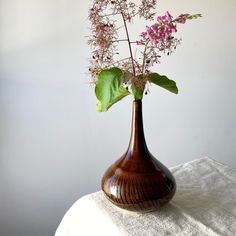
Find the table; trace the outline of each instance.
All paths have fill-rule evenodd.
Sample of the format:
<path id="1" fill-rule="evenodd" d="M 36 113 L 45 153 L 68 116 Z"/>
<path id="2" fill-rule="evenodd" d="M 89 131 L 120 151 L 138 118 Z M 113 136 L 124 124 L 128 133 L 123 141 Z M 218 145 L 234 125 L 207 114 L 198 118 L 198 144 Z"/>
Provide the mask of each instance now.
<path id="1" fill-rule="evenodd" d="M 177 192 L 170 204 L 155 212 L 147 213 L 143 214 L 139 213 L 133 213 L 120 209 L 113 205 L 106 199 L 101 191 L 87 195 L 79 199 L 67 212 L 63 218 L 56 232 L 55 236 L 89 236 L 102 235 L 116 236 L 120 235 L 135 236 L 147 236 L 172 235 L 189 236 L 193 235 L 200 236 L 209 235 L 214 236 L 218 235 L 229 236 L 236 236 L 236 171 L 209 158 L 201 158 L 170 169 L 176 178 L 177 186 Z"/>

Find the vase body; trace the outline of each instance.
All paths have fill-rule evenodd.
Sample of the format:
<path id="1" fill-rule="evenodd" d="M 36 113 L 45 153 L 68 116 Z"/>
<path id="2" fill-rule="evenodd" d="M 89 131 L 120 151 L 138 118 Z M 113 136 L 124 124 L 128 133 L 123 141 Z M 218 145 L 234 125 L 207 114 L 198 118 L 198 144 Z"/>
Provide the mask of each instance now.
<path id="1" fill-rule="evenodd" d="M 102 184 L 101 182 L 102 189 L 106 196 L 112 203 L 121 208 L 132 211 L 146 212 L 155 210 L 169 202 L 175 194 L 176 186 L 175 179 L 169 170 L 155 158 L 153 156 L 149 151 L 147 147 L 144 135 L 142 115 L 142 100 L 133 101 L 132 128 L 130 142 L 127 150 L 124 155 L 113 164 L 105 173 L 102 179 Z"/>

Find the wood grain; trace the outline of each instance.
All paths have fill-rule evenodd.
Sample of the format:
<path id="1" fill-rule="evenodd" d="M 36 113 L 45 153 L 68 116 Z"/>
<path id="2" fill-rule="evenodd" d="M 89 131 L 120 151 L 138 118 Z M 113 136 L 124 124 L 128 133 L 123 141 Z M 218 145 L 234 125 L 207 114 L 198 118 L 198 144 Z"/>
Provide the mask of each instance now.
<path id="1" fill-rule="evenodd" d="M 134 101 L 133 104 L 132 127 L 130 142 L 127 150 L 125 154 L 106 171 L 102 179 L 101 187 L 107 198 L 114 204 L 126 210 L 146 212 L 155 210 L 169 202 L 175 194 L 176 188 L 175 179 L 168 169 L 156 159 L 153 156 L 149 151 L 146 144 L 143 128 L 142 111 L 142 101 Z"/>

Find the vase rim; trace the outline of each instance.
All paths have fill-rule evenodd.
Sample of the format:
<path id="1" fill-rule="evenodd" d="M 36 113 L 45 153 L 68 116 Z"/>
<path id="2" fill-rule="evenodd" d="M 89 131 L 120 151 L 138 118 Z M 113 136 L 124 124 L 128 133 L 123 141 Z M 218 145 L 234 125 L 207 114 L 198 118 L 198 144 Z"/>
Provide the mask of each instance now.
<path id="1" fill-rule="evenodd" d="M 142 100 L 140 99 L 138 100 L 133 100 L 133 103 L 142 103 Z"/>

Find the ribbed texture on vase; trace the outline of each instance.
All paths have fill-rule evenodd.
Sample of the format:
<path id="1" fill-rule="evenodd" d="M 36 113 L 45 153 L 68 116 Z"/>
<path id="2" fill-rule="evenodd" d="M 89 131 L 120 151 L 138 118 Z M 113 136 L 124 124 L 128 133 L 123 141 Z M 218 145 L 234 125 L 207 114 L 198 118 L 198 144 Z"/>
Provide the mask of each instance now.
<path id="1" fill-rule="evenodd" d="M 132 131 L 129 146 L 125 154 L 107 170 L 103 177 L 101 185 L 106 197 L 114 204 L 121 208 L 133 211 L 140 211 L 145 212 L 154 210 L 164 205 L 170 201 L 175 194 L 176 186 L 175 179 L 168 169 L 156 159 L 152 155 L 149 151 L 146 145 L 143 128 L 142 113 L 142 101 L 134 101 L 133 106 Z"/>
<path id="2" fill-rule="evenodd" d="M 156 170 L 145 173 L 146 172 L 131 172 L 127 170 L 122 169 L 119 165 L 115 164 L 108 169 L 103 178 L 102 183 L 102 188 L 105 194 L 111 202 L 121 208 L 133 211 L 141 211 L 145 212 L 154 210 L 164 205 L 169 202 L 174 195 L 176 187 L 174 178 L 168 170 L 169 169 L 163 169 L 162 165 Z M 158 161 L 152 160 L 151 162 L 155 163 L 154 167 L 157 168 Z"/>

